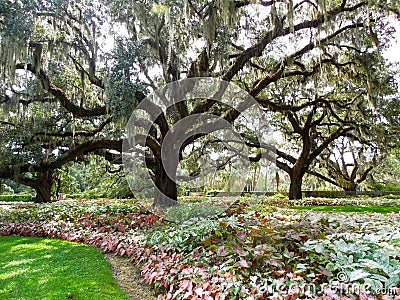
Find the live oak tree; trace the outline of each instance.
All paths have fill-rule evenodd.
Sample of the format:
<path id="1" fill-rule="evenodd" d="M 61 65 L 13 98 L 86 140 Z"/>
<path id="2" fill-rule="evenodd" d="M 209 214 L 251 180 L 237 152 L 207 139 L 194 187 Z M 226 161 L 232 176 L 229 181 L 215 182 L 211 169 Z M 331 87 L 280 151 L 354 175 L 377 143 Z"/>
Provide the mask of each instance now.
<path id="1" fill-rule="evenodd" d="M 80 159 L 90 151 L 113 160 L 115 153 L 103 149 L 121 151 L 122 126 L 133 108 L 143 100 L 149 92 L 169 82 L 190 77 L 212 77 L 235 83 L 247 91 L 265 110 L 274 114 L 274 119 L 289 139 L 301 141 L 299 151 L 275 151 L 279 165 L 291 176 L 290 198 L 300 198 L 302 177 L 316 157 L 335 139 L 351 132 L 360 132 L 364 125 L 356 111 L 368 111 L 369 105 L 381 97 L 381 91 L 376 84 L 380 72 L 371 72 L 367 65 L 370 55 L 379 55 L 390 39 L 393 30 L 389 16 L 399 16 L 398 1 L 329 1 L 325 0 L 303 1 L 230 1 L 226 0 L 204 1 L 124 1 L 108 0 L 103 2 L 69 1 L 36 1 L 4 2 L 0 4 L 0 21 L 2 73 L 2 158 L 0 177 L 10 177 L 35 187 L 40 201 L 48 200 L 53 171 L 67 162 Z M 191 103 L 183 101 L 161 114 L 154 122 L 155 135 L 146 137 L 146 160 L 159 189 L 171 198 L 176 199 L 176 183 L 167 176 L 160 156 L 163 139 L 171 126 L 190 115 L 208 113 L 218 115 L 233 124 L 240 118 L 240 113 L 228 106 L 221 106 L 212 99 L 200 99 Z M 248 147 L 260 148 L 259 153 L 272 154 L 270 150 L 248 138 Z M 178 151 L 182 151 L 205 134 L 188 139 Z M 114 34 L 113 42 L 106 41 L 110 31 Z"/>
<path id="2" fill-rule="evenodd" d="M 372 100 L 364 101 L 364 103 L 369 103 L 369 109 L 362 108 L 358 105 L 356 109 L 359 116 L 363 111 L 362 119 L 357 122 L 359 130 L 350 132 L 331 143 L 321 154 L 316 161 L 315 165 L 307 172 L 315 176 L 347 191 L 356 191 L 360 184 L 366 181 L 374 168 L 382 164 L 386 156 L 390 156 L 397 147 L 399 125 L 397 121 L 398 117 L 398 85 L 396 78 L 398 72 L 398 68 L 396 64 L 393 65 L 386 63 L 387 68 L 382 68 L 385 64 L 382 57 L 375 55 L 369 55 L 367 62 L 368 75 L 374 74 L 375 81 L 374 86 L 380 90 L 380 96 Z"/>
<path id="3" fill-rule="evenodd" d="M 275 119 L 292 127 L 292 132 L 287 135 L 294 139 L 299 138 L 303 141 L 298 157 L 280 151 L 277 156 L 286 160 L 286 165 L 277 163 L 291 175 L 290 198 L 300 198 L 302 177 L 314 159 L 333 141 L 338 137 L 365 129 L 365 119 L 361 116 L 357 119 L 358 111 L 365 115 L 370 107 L 382 96 L 378 83 L 379 72 L 372 72 L 367 62 L 374 56 L 380 56 L 380 52 L 387 44 L 393 30 L 387 18 L 389 14 L 398 15 L 396 3 L 348 1 L 336 2 L 323 1 L 287 2 L 262 1 L 255 5 L 246 1 L 186 1 L 182 3 L 168 1 L 158 4 L 144 1 L 119 6 L 115 12 L 116 18 L 124 22 L 133 41 L 141 41 L 154 61 L 158 61 L 162 76 L 153 77 L 147 72 L 148 84 L 154 88 L 158 85 L 186 77 L 201 76 L 210 76 L 237 83 L 247 90 L 266 110 L 274 112 L 283 119 Z M 176 108 L 180 119 L 195 113 L 211 111 L 215 102 L 206 98 L 192 109 L 183 103 Z M 162 129 L 156 148 L 153 144 L 151 158 L 160 161 L 157 155 L 163 139 Z M 324 128 L 322 133 L 314 129 L 320 125 Z M 338 114 L 336 110 L 347 111 L 347 114 Z M 125 11 L 131 12 L 131 17 L 126 18 Z M 159 129 L 167 125 L 158 123 Z"/>
<path id="4" fill-rule="evenodd" d="M 372 167 L 378 156 L 382 156 L 387 146 L 387 112 L 375 109 L 387 95 L 394 95 L 396 85 L 391 72 L 386 72 L 380 67 L 375 67 L 373 62 L 377 63 L 377 55 L 360 51 L 355 55 L 343 55 L 339 61 L 332 61 L 329 56 L 321 60 L 316 72 L 320 72 L 317 82 L 314 78 L 304 76 L 301 83 L 288 82 L 281 88 L 277 85 L 277 89 L 269 94 L 269 101 L 265 103 L 273 110 L 280 105 L 286 105 L 286 109 L 279 113 L 275 122 L 280 130 L 284 135 L 282 146 L 272 150 L 278 153 L 277 166 L 289 174 L 291 181 L 289 195 L 291 199 L 301 198 L 301 185 L 303 176 L 308 173 L 348 190 L 354 190 L 358 184 L 365 180 Z M 355 154 L 347 159 L 353 159 L 351 174 L 349 168 L 350 161 L 343 160 L 339 166 L 331 155 L 336 152 L 340 153 L 347 149 L 335 148 L 339 141 L 355 141 L 360 145 L 359 153 Z M 329 176 L 325 176 L 320 172 L 313 169 L 317 159 Z M 367 151 L 372 156 L 362 162 L 361 156 L 367 156 Z M 314 66 L 308 73 L 313 74 Z M 278 99 L 278 106 L 273 99 Z"/>
<path id="5" fill-rule="evenodd" d="M 359 188 L 360 184 L 366 181 L 371 172 L 379 163 L 383 156 L 375 145 L 368 144 L 366 143 L 362 144 L 358 142 L 352 141 L 346 137 L 342 137 L 335 142 L 321 154 L 317 162 L 309 172 L 311 174 L 346 191 L 355 192 Z"/>
<path id="6" fill-rule="evenodd" d="M 399 185 L 400 171 L 399 167 L 400 165 L 397 151 L 392 151 L 392 153 L 388 153 L 379 163 L 373 170 L 369 175 L 367 182 L 369 187 L 375 190 L 397 190 Z"/>
<path id="7" fill-rule="evenodd" d="M 103 10 L 95 5 L 81 5 L 81 3 L 28 1 L 1 1 L 0 6 L 0 52 L 2 80 L 0 87 L 0 106 L 1 154 L 0 177 L 9 178 L 32 187 L 37 191 L 37 202 L 50 201 L 51 188 L 54 183 L 56 170 L 71 161 L 80 161 L 87 153 L 95 153 L 112 160 L 114 155 L 107 150 L 121 151 L 121 127 L 106 106 L 104 88 L 104 66 L 98 65 L 104 52 L 99 51 L 101 33 L 101 25 L 104 20 Z"/>

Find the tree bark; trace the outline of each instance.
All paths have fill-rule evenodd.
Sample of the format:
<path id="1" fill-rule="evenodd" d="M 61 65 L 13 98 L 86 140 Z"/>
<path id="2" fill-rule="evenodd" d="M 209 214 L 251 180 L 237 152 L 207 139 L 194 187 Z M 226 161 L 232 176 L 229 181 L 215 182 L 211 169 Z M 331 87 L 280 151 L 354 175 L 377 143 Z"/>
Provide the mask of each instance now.
<path id="1" fill-rule="evenodd" d="M 54 180 L 53 176 L 55 172 L 52 170 L 38 172 L 36 178 L 30 178 L 22 176 L 15 177 L 14 180 L 19 183 L 29 186 L 36 191 L 36 196 L 35 203 L 42 203 L 51 202 L 51 191 Z"/>
<path id="2" fill-rule="evenodd" d="M 153 208 L 159 207 L 165 209 L 175 205 L 177 205 L 177 186 L 176 181 L 170 178 L 161 163 L 159 170 L 155 175 L 155 181 L 154 200 L 152 204 Z"/>
<path id="3" fill-rule="evenodd" d="M 302 198 L 302 193 L 301 189 L 302 185 L 302 178 L 300 178 L 292 177 L 291 179 L 289 193 L 289 200 L 303 199 Z"/>
<path id="4" fill-rule="evenodd" d="M 344 191 L 352 192 L 356 192 L 358 184 L 354 182 L 350 182 L 348 181 L 343 184 L 342 184 L 341 188 L 342 187 Z"/>
<path id="5" fill-rule="evenodd" d="M 53 183 L 53 171 L 52 170 L 39 173 L 37 178 L 36 183 L 33 188 L 36 190 L 36 198 L 35 202 L 40 203 L 52 202 L 51 201 L 51 190 Z"/>
<path id="6" fill-rule="evenodd" d="M 299 168 L 294 167 L 290 175 L 290 179 L 289 196 L 289 200 L 293 200 L 302 199 L 302 183 L 303 177 L 305 173 Z"/>

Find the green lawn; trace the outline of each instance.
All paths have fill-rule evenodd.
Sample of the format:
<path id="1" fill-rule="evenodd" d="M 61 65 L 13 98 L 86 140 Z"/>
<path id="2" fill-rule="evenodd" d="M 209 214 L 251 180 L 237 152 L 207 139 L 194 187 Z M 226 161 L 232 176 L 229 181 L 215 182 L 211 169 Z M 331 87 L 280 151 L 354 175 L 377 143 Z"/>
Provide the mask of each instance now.
<path id="1" fill-rule="evenodd" d="M 129 299 L 114 281 L 108 263 L 96 249 L 90 246 L 60 240 L 6 236 L 0 236 L 0 299 L 30 299 L 111 299 Z"/>
<path id="2" fill-rule="evenodd" d="M 293 206 L 292 209 L 303 210 L 323 211 L 326 212 L 353 212 L 366 213 L 364 212 L 373 213 L 387 213 L 396 212 L 394 213 L 400 212 L 400 207 L 384 206 Z"/>

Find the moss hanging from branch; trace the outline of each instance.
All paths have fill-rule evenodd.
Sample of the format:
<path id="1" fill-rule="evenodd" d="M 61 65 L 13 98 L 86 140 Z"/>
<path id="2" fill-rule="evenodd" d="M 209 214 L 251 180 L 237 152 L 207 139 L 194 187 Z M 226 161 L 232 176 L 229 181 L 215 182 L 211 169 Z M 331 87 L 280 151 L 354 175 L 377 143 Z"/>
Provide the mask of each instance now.
<path id="1" fill-rule="evenodd" d="M 0 38 L 0 61 L 2 68 L 1 67 L 2 78 L 1 76 L 2 81 L 8 80 L 12 84 L 14 83 L 15 79 L 16 64 L 21 61 L 26 61 L 26 44 L 19 42 L 7 37 L 2 37 L 4 38 Z"/>
<path id="2" fill-rule="evenodd" d="M 287 17 L 289 25 L 290 31 L 292 34 L 294 31 L 294 11 L 293 0 L 288 0 L 287 6 Z"/>
<path id="3" fill-rule="evenodd" d="M 215 7 L 210 7 L 207 20 L 204 21 L 204 30 L 203 34 L 208 45 L 212 45 L 215 40 L 215 35 L 217 27 L 217 11 Z"/>

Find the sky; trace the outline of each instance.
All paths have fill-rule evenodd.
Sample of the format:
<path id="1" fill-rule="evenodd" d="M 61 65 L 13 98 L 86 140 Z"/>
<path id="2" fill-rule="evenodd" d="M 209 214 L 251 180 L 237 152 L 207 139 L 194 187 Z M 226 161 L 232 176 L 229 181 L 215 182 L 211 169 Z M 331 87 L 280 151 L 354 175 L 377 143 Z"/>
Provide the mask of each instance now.
<path id="1" fill-rule="evenodd" d="M 395 37 L 393 41 L 392 42 L 392 46 L 386 51 L 385 56 L 388 59 L 393 62 L 399 62 L 400 64 L 400 27 L 395 25 L 396 31 L 394 35 Z M 397 24 L 398 24 L 398 22 L 394 23 Z"/>

